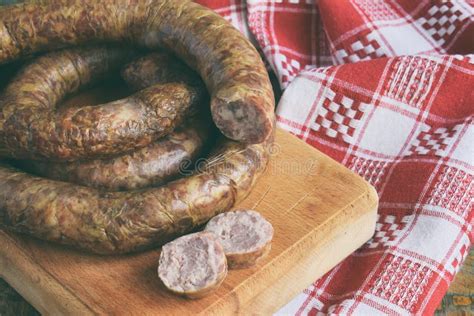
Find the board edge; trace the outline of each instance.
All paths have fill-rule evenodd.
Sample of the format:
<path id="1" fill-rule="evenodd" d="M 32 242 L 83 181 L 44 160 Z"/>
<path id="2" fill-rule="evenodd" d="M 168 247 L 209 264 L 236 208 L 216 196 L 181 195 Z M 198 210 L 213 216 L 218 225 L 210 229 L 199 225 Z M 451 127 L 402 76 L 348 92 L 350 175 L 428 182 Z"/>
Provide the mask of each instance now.
<path id="1" fill-rule="evenodd" d="M 358 215 L 358 220 L 366 216 L 373 218 L 366 232 L 367 237 L 348 253 L 341 257 L 332 267 L 341 262 L 371 238 L 375 232 L 377 209 L 378 211 L 378 195 L 374 187 L 361 177 L 355 174 L 359 179 L 365 190 L 358 198 L 352 201 L 334 215 L 316 227 L 307 235 L 291 247 L 271 261 L 281 260 L 282 258 L 291 256 L 292 249 L 298 247 L 298 243 L 308 242 L 315 238 L 318 233 L 318 228 L 326 225 L 330 221 L 335 220 L 343 214 L 348 212 L 352 215 Z M 218 301 L 211 305 L 199 314 L 202 315 L 213 315 L 242 314 L 244 307 L 256 300 L 267 289 L 263 289 L 255 294 L 251 299 L 247 299 L 241 296 L 239 292 L 233 291 L 228 293 Z M 320 245 L 324 246 L 329 242 L 345 232 L 350 224 L 341 226 L 333 238 L 326 238 Z M 308 281 L 308 286 L 317 279 L 323 275 L 323 273 L 312 278 L 312 281 Z M 249 311 L 247 308 L 246 311 L 253 315 L 259 315 L 259 311 Z M 287 302 L 283 302 L 280 306 L 271 312 L 275 312 L 278 308 L 283 306 Z M 258 273 L 267 273 L 265 268 Z M 300 293 L 307 286 L 299 289 Z M 354 205 L 359 205 L 355 209 Z M 244 289 L 241 293 L 246 293 Z M 263 309 L 263 306 L 258 307 Z"/>

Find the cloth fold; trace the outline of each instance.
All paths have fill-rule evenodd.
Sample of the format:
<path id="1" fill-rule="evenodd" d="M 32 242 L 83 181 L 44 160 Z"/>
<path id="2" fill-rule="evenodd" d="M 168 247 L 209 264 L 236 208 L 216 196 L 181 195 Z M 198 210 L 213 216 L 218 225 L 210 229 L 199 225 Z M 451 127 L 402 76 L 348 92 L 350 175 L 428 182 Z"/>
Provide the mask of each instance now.
<path id="1" fill-rule="evenodd" d="M 232 23 L 255 43 L 277 76 L 284 93 L 277 107 L 278 125 L 345 165 L 375 186 L 380 198 L 379 215 L 375 234 L 371 240 L 281 309 L 277 314 L 315 315 L 320 314 L 433 314 L 467 254 L 473 240 L 474 178 L 474 2 L 466 0 L 439 1 L 383 0 L 281 0 L 275 1 L 239 0 L 199 1 L 214 9 Z"/>

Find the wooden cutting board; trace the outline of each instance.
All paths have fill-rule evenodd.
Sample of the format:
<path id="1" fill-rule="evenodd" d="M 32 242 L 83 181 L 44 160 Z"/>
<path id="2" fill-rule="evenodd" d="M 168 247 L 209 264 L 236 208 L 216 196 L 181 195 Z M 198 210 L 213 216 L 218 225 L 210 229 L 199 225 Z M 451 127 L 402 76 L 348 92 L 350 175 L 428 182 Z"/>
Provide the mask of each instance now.
<path id="1" fill-rule="evenodd" d="M 157 278 L 158 249 L 135 255 L 108 257 L 92 255 L 0 230 L 0 275 L 43 314 L 85 315 L 92 314 L 176 315 L 199 314 L 211 315 L 242 314 L 269 314 L 279 309 L 304 289 L 367 241 L 374 233 L 378 200 L 376 192 L 366 181 L 333 160 L 286 132 L 278 130 L 270 164 L 248 198 L 237 208 L 257 208 L 273 225 L 275 230 L 271 253 L 255 267 L 242 270 L 231 270 L 221 287 L 214 293 L 200 300 L 187 300 L 167 293 Z M 69 103 L 88 104 L 106 101 L 127 93 L 112 87 L 112 91 L 97 93 L 100 89 L 72 99 Z"/>
<path id="2" fill-rule="evenodd" d="M 368 240 L 374 232 L 376 218 L 377 196 L 373 188 L 358 176 L 290 134 L 279 129 L 270 165 L 248 198 L 239 207 L 256 208 L 273 224 L 275 231 L 273 246 L 269 256 L 253 268 L 242 270 L 232 270 L 218 291 L 200 300 L 186 300 L 167 293 L 157 278 L 158 249 L 140 254 L 117 257 L 105 257 L 90 255 L 11 233 L 0 231 L 0 275 L 42 313 L 49 314 L 135 314 L 139 315 L 156 314 L 165 315 L 207 314 L 267 314 L 275 311 Z"/>

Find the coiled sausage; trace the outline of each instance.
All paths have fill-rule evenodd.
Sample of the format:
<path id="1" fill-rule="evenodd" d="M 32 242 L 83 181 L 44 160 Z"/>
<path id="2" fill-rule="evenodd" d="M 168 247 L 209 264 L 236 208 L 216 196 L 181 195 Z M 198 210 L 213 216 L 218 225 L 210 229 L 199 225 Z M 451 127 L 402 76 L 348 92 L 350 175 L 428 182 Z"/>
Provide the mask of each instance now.
<path id="1" fill-rule="evenodd" d="M 145 147 L 132 152 L 109 158 L 68 162 L 34 161 L 29 160 L 23 161 L 19 164 L 23 169 L 38 175 L 52 179 L 70 182 L 109 191 L 129 190 L 159 185 L 179 177 L 184 170 L 186 164 L 190 165 L 203 152 L 203 148 L 215 138 L 211 136 L 212 126 L 209 115 L 205 109 L 188 119 L 186 123 L 164 137 Z M 160 83 L 180 82 L 193 85 L 198 89 L 200 94 L 205 95 L 205 88 L 200 79 L 193 71 L 174 57 L 166 53 L 153 53 L 140 58 L 125 66 L 122 75 L 129 86 L 138 90 Z M 107 56 L 103 54 L 95 54 L 97 62 L 107 62 Z M 70 58 L 79 57 L 73 53 L 65 50 Z M 82 68 L 87 68 L 93 65 L 82 64 Z M 118 53 L 113 50 L 109 50 L 104 53 Z M 55 71 L 53 64 L 48 70 Z M 86 63 L 90 60 L 82 58 L 83 62 Z M 91 48 L 91 55 L 97 48 Z M 90 77 L 94 81 L 96 78 Z"/>
<path id="2" fill-rule="evenodd" d="M 113 68 L 123 63 L 128 55 L 127 50 L 105 47 L 96 48 L 80 48 L 52 53 L 36 59 L 34 63 L 27 66 L 19 73 L 7 87 L 2 98 L 2 107 L 0 111 L 0 130 L 2 154 L 8 153 L 9 157 L 40 160 L 73 160 L 99 157 L 126 152 L 143 147 L 170 132 L 183 121 L 185 115 L 203 101 L 204 97 L 197 89 L 181 83 L 158 84 L 138 92 L 130 97 L 100 105 L 66 109 L 62 111 L 55 111 L 56 104 L 69 93 L 75 92 L 83 85 L 106 74 Z"/>
<path id="3" fill-rule="evenodd" d="M 249 41 L 219 15 L 206 8 L 187 0 L 55 0 L 47 3 L 32 3 L 13 6 L 5 8 L 0 25 L 0 63 L 10 61 L 33 52 L 48 50 L 59 47 L 82 44 L 94 41 L 117 41 L 141 45 L 151 49 L 166 48 L 172 51 L 200 74 L 210 92 L 211 98 L 211 110 L 214 121 L 223 134 L 232 139 L 250 143 L 262 142 L 269 137 L 274 125 L 274 98 L 269 78 L 259 54 Z M 165 91 L 159 89 L 149 91 L 146 96 L 150 101 Z M 13 148 L 21 152 L 20 148 Z"/>
<path id="4" fill-rule="evenodd" d="M 247 145 L 224 139 L 209 160 L 207 165 L 194 175 L 171 182 L 161 187 L 129 192 L 111 192 L 105 193 L 95 189 L 33 176 L 4 164 L 0 164 L 0 225 L 8 229 L 29 234 L 38 238 L 78 247 L 97 253 L 106 254 L 126 253 L 160 245 L 174 237 L 181 235 L 204 223 L 214 216 L 227 210 L 247 196 L 258 177 L 263 173 L 268 161 L 270 140 L 261 144 Z"/>

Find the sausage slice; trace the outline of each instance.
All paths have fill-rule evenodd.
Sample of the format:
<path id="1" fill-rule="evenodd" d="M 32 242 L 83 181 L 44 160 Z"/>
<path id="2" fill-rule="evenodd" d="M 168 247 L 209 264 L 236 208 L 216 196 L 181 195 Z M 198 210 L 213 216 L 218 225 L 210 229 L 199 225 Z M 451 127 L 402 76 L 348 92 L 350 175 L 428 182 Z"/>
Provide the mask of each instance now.
<path id="1" fill-rule="evenodd" d="M 218 239 L 213 234 L 206 232 L 199 232 L 192 234 L 183 236 L 163 246 L 161 252 L 159 261 L 158 274 L 160 279 L 169 290 L 177 294 L 192 298 L 200 298 L 217 289 L 223 281 L 227 274 L 227 263 L 223 248 Z"/>
<path id="2" fill-rule="evenodd" d="M 273 227 L 266 219 L 257 212 L 252 210 L 238 210 L 220 214 L 211 219 L 207 224 L 205 230 L 214 234 L 220 239 L 227 257 L 229 268 L 234 269 L 245 268 L 255 265 L 257 261 L 270 252 L 273 235 Z"/>

